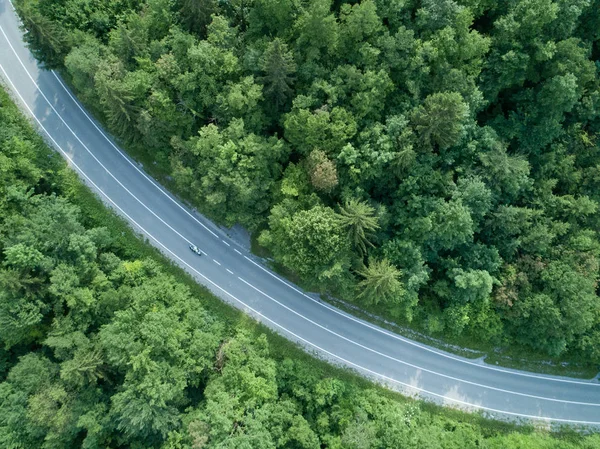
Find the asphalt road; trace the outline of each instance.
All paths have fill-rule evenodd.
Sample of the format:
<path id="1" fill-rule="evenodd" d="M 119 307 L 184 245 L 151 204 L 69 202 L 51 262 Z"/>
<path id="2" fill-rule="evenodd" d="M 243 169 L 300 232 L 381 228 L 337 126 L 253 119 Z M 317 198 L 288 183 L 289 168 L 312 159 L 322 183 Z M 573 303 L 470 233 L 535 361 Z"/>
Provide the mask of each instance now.
<path id="1" fill-rule="evenodd" d="M 216 226 L 184 206 L 162 188 L 121 151 L 101 128 L 86 112 L 54 72 L 42 70 L 24 45 L 16 16 L 8 0 L 0 0 L 0 75 L 16 100 L 40 130 L 103 201 L 125 217 L 156 246 L 221 298 L 252 315 L 273 329 L 333 362 L 345 365 L 406 394 L 419 395 L 451 406 L 481 410 L 492 416 L 535 419 L 564 423 L 590 425 L 600 425 L 600 383 L 515 371 L 474 362 L 409 340 L 349 315 L 308 295 L 262 266 L 248 251 L 231 240 Z M 187 249 L 190 242 L 198 245 L 205 255 L 200 257 Z"/>

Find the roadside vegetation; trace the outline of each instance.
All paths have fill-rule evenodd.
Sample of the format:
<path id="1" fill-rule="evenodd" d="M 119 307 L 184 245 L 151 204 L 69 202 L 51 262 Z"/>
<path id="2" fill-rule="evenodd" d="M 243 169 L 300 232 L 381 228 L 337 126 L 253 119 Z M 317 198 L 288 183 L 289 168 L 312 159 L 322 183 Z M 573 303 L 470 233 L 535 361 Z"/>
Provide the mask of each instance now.
<path id="1" fill-rule="evenodd" d="M 477 348 L 512 348 L 535 359 L 568 360 L 597 367 L 600 362 L 600 301 L 597 294 L 600 181 L 599 110 L 600 0 L 368 0 L 357 2 L 322 0 L 15 0 L 32 49 L 48 66 L 62 71 L 80 96 L 148 169 L 214 219 L 226 225 L 240 223 L 250 230 L 280 265 L 310 287 L 349 300 L 366 309 L 439 338 Z"/>
<path id="2" fill-rule="evenodd" d="M 249 229 L 282 267 L 309 287 L 338 296 L 387 318 L 442 339 L 484 350 L 510 348 L 533 359 L 564 360 L 597 367 L 600 362 L 600 304 L 597 293 L 599 243 L 598 238 L 599 90 L 600 0 L 518 0 L 507 2 L 484 0 L 371 0 L 356 2 L 317 0 L 268 0 L 238 1 L 138 0 L 103 2 L 76 0 L 16 0 L 32 49 L 48 66 L 61 69 L 79 95 L 145 165 L 212 218 L 226 225 L 240 223 Z"/>
<path id="3" fill-rule="evenodd" d="M 600 447 L 599 435 L 585 436 L 564 430 L 556 435 L 529 427 L 518 427 L 412 400 L 377 387 L 351 373 L 319 361 L 211 295 L 139 237 L 82 184 L 57 153 L 50 150 L 23 117 L 5 92 L 0 88 L 0 447 L 8 449 L 126 448 L 205 449 L 283 448 L 288 449 L 452 448 L 589 449 Z"/>

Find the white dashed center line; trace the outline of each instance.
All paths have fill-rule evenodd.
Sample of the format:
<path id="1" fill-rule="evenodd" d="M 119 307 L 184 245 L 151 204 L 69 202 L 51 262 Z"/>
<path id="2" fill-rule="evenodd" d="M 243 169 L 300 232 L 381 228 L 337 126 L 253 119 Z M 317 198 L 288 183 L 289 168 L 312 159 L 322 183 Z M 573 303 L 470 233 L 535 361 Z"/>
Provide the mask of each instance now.
<path id="1" fill-rule="evenodd" d="M 221 264 L 217 261 L 214 259 L 213 258 L 213 262 L 220 266 Z"/>

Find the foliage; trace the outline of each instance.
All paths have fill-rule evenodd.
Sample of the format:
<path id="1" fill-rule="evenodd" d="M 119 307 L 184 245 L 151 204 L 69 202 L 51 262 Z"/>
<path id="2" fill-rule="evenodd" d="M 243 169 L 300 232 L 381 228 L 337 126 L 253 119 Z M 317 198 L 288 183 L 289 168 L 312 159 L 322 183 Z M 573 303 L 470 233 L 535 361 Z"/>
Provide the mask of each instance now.
<path id="1" fill-rule="evenodd" d="M 423 105 L 413 112 L 413 120 L 415 129 L 425 145 L 430 145 L 435 144 L 442 149 L 455 145 L 458 141 L 463 127 L 461 122 L 467 117 L 468 110 L 460 95 L 453 92 L 447 93 L 443 92 L 430 95 L 424 101 Z"/>
<path id="2" fill-rule="evenodd" d="M 143 242 L 132 245 L 133 232 L 97 224 L 116 221 L 115 216 L 97 200 L 86 202 L 80 197 L 85 188 L 34 132 L 4 91 L 0 91 L 0 308 L 0 447 L 6 448 L 50 449 L 123 447 L 169 449 L 216 448 L 381 448 L 516 447 L 576 449 L 598 447 L 597 435 L 568 440 L 532 430 L 480 425 L 479 418 L 453 413 L 437 413 L 419 402 L 394 398 L 349 376 L 336 377 L 296 349 L 281 351 L 277 358 L 270 352 L 273 345 L 254 325 L 235 321 L 232 328 L 224 317 L 206 311 L 208 293 L 194 294 L 181 280 L 168 274 L 164 259 L 142 257 Z M 342 241 L 343 230 L 334 228 L 339 221 L 332 209 L 316 206 L 292 220 L 318 229 L 318 218 L 326 219 L 324 236 Z M 387 283 L 378 282 L 374 292 L 386 294 L 379 286 L 398 287 L 399 271 L 385 261 L 370 263 L 371 271 L 388 272 Z M 573 273 L 566 276 L 585 288 L 585 282 Z M 585 235 L 577 245 L 585 249 Z"/>
<path id="3" fill-rule="evenodd" d="M 272 248 L 275 255 L 288 268 L 308 279 L 315 279 L 324 283 L 342 282 L 349 265 L 349 245 L 343 231 L 339 217 L 331 208 L 319 205 L 307 210 L 301 210 L 290 214 L 282 204 L 279 211 L 271 216 L 270 230 L 264 232 L 261 236 L 261 243 Z"/>
<path id="4" fill-rule="evenodd" d="M 368 267 L 358 273 L 364 278 L 358 285 L 359 289 L 358 298 L 364 301 L 377 304 L 379 302 L 400 302 L 404 293 L 404 289 L 400 280 L 401 272 L 385 259 L 378 261 L 370 261 Z"/>
<path id="5" fill-rule="evenodd" d="M 277 262 L 314 287 L 351 298 L 363 279 L 358 270 L 365 260 L 388 260 L 397 268 L 417 325 L 439 329 L 441 323 L 457 323 L 451 332 L 473 342 L 496 340 L 544 355 L 563 356 L 599 363 L 600 307 L 595 286 L 598 279 L 598 221 L 600 147 L 599 8 L 598 0 L 424 0 L 420 1 L 240 0 L 225 2 L 209 0 L 16 0 L 33 53 L 50 67 L 61 67 L 81 97 L 120 138 L 173 179 L 175 187 L 211 216 L 228 225 L 238 222 L 262 234 L 261 241 L 271 249 Z M 22 320 L 13 334 L 26 333 L 44 311 L 41 306 L 19 311 Z M 29 247 L 15 247 L 10 254 L 24 266 L 46 260 Z M 391 317 L 406 317 L 402 303 L 375 310 Z M 9 289 L 5 293 L 21 299 L 21 292 Z M 18 288 L 9 273 L 3 282 Z M 37 279 L 22 280 L 24 290 Z"/>
<path id="6" fill-rule="evenodd" d="M 374 246 L 369 239 L 374 232 L 379 228 L 377 217 L 375 215 L 375 209 L 368 204 L 357 200 L 353 198 L 340 207 L 340 219 L 343 227 L 347 229 L 349 240 L 359 252 L 362 255 L 367 254 L 367 246 Z"/>
<path id="7" fill-rule="evenodd" d="M 293 75 L 297 69 L 293 58 L 293 54 L 288 50 L 286 45 L 281 39 L 276 38 L 266 49 L 259 62 L 264 75 L 262 81 L 265 87 L 265 98 L 269 102 L 278 110 L 284 106 L 293 93 L 292 86 L 294 80 Z"/>
<path id="8" fill-rule="evenodd" d="M 327 155 L 322 151 L 315 149 L 310 154 L 306 160 L 306 163 L 312 185 L 317 191 L 330 192 L 338 185 L 338 179 L 337 170 L 334 162 L 327 158 Z"/>
<path id="9" fill-rule="evenodd" d="M 246 133 L 243 119 L 235 119 L 223 130 L 211 124 L 201 129 L 197 138 L 192 139 L 180 146 L 181 150 L 174 160 L 174 177 L 182 189 L 188 189 L 189 195 L 213 214 L 230 225 L 240 222 L 252 228 L 256 226 L 256 212 L 260 210 L 266 212 L 269 207 L 269 195 L 281 166 L 277 163 L 285 157 L 286 149 L 283 142 L 273 138 L 269 139 Z"/>

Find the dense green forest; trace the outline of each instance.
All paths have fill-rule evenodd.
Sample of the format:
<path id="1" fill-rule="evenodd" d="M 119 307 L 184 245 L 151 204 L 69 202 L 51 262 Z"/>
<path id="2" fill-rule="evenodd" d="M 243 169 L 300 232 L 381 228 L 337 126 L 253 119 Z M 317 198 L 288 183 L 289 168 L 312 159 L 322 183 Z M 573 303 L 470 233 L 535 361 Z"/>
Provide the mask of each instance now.
<path id="1" fill-rule="evenodd" d="M 304 355 L 300 349 L 287 347 L 272 355 L 273 344 L 284 340 L 269 333 L 269 340 L 258 325 L 250 321 L 233 320 L 208 310 L 209 301 L 222 304 L 196 284 L 195 290 L 181 281 L 186 275 L 166 263 L 97 200 L 60 158 L 45 145 L 0 88 L 0 446 L 4 449 L 130 448 L 204 449 L 374 449 L 378 448 L 485 449 L 592 449 L 600 447 L 600 437 L 566 434 L 560 437 L 526 428 L 490 423 L 477 417 L 399 398 Z"/>
<path id="2" fill-rule="evenodd" d="M 600 363 L 600 301 L 598 297 L 600 203 L 600 0 L 309 0 L 16 0 L 32 49 L 49 67 L 62 69 L 80 96 L 144 160 L 152 161 L 205 213 L 224 224 L 244 224 L 272 254 L 278 264 L 312 288 L 328 292 L 401 321 L 417 323 L 429 333 L 501 346 L 520 346 L 533 353 L 555 357 L 566 355 Z"/>

